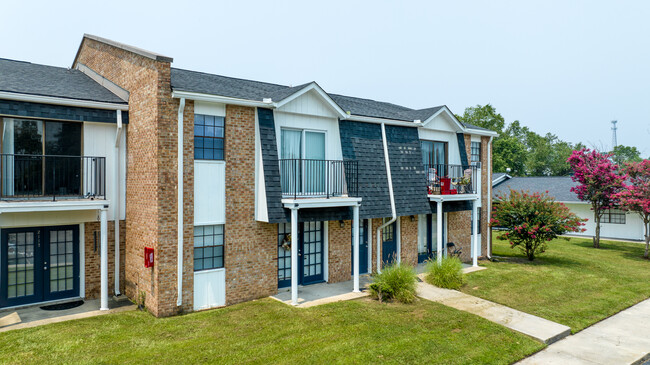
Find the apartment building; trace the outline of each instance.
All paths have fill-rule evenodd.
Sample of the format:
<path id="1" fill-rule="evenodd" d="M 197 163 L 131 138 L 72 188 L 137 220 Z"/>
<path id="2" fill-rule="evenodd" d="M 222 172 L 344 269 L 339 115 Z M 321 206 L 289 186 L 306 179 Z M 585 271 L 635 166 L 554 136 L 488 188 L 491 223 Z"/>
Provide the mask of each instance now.
<path id="1" fill-rule="evenodd" d="M 494 132 L 459 122 L 446 106 L 417 110 L 385 102 L 328 93 L 315 82 L 287 86 L 174 68 L 172 58 L 91 35 L 84 36 L 70 70 L 7 60 L 0 62 L 0 75 L 11 74 L 13 82 L 0 77 L 0 117 L 4 120 L 0 228 L 3 260 L 0 275 L 0 307 L 65 298 L 101 297 L 103 304 L 112 293 L 122 293 L 133 299 L 144 298 L 147 309 L 157 317 L 228 305 L 290 290 L 295 301 L 302 285 L 351 281 L 350 290 L 359 290 L 359 277 L 396 260 L 414 265 L 460 250 L 462 260 L 475 263 L 478 257 L 489 255 L 488 215 L 491 195 L 490 152 Z M 22 242 L 54 239 L 69 234 L 72 248 L 71 269 L 72 288 L 56 298 L 46 295 L 28 297 L 26 289 L 9 291 L 27 282 L 8 274 L 33 270 L 32 291 L 43 291 L 54 280 L 52 268 L 39 269 L 52 249 L 28 247 Z M 29 147 L 16 147 L 27 129 L 37 136 L 41 125 L 41 151 L 28 139 Z M 99 172 L 84 164 L 89 160 L 106 166 Z M 75 126 L 68 129 L 47 125 L 65 122 Z M 66 138 L 65 149 L 56 148 L 57 139 Z M 66 141 L 79 134 L 78 148 Z M 78 162 L 59 163 L 64 157 Z"/>

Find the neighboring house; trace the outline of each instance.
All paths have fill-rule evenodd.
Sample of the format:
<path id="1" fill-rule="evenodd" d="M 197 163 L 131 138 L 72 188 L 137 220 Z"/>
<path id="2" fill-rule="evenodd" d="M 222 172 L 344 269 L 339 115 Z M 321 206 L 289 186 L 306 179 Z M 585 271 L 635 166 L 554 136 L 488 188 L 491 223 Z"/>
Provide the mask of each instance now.
<path id="1" fill-rule="evenodd" d="M 493 199 L 497 200 L 499 195 L 507 195 L 510 189 L 541 193 L 546 192 L 557 201 L 563 203 L 574 213 L 580 217 L 587 219 L 585 232 L 571 233 L 575 235 L 593 237 L 595 233 L 594 213 L 589 202 L 579 200 L 576 194 L 569 190 L 578 184 L 573 182 L 570 176 L 560 177 L 512 177 L 506 174 L 493 173 Z M 644 240 L 644 228 L 642 219 L 635 213 L 623 211 L 619 209 L 612 209 L 605 213 L 601 220 L 601 238 Z"/>
<path id="2" fill-rule="evenodd" d="M 19 261 L 3 261 L 0 273 L 0 307 L 71 297 L 102 298 L 102 308 L 110 293 L 125 293 L 130 299 L 145 298 L 146 307 L 157 316 L 221 306 L 267 296 L 289 287 L 296 299 L 299 285 L 354 280 L 350 289 L 358 290 L 358 275 L 371 272 L 396 259 L 415 265 L 446 251 L 446 241 L 462 249 L 462 260 L 472 261 L 474 241 L 480 256 L 489 255 L 489 235 L 480 235 L 487 230 L 491 183 L 491 140 L 497 133 L 459 122 L 446 106 L 416 110 L 384 102 L 326 93 L 316 82 L 286 86 L 173 68 L 171 58 L 95 36 L 84 35 L 71 70 L 14 61 L 0 61 L 0 116 L 4 122 L 3 153 L 3 195 L 0 200 L 1 255 Z M 42 269 L 55 246 L 25 246 L 27 236 L 41 240 L 66 239 L 65 252 L 65 270 L 55 271 L 72 282 L 69 290 L 56 297 L 7 291 L 7 283 L 26 283 L 24 274 L 16 281 L 12 273 L 41 269 L 29 278 L 30 290 L 46 292 L 54 279 L 53 269 Z M 154 250 L 153 266 L 145 266 L 144 249 Z M 55 162 L 65 158 L 58 155 L 74 156 L 81 164 Z"/>

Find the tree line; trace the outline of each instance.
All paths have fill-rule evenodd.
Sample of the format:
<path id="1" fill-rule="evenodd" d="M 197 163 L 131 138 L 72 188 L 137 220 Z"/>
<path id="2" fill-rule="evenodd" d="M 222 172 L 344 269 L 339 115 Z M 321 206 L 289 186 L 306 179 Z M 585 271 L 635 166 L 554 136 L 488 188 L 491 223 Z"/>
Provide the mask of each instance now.
<path id="1" fill-rule="evenodd" d="M 569 176 L 572 172 L 571 166 L 567 161 L 573 151 L 584 149 L 585 144 L 579 143 L 574 144 L 560 139 L 552 133 L 541 135 L 531 130 L 517 120 L 507 125 L 504 119 L 491 104 L 467 107 L 462 115 L 456 115 L 459 121 L 495 131 L 499 134 L 493 141 L 493 154 L 492 163 L 494 172 L 505 172 L 510 168 L 510 176 Z M 613 162 L 620 165 L 627 162 L 637 162 L 642 161 L 640 153 L 636 147 L 619 145 L 612 151 L 602 151 L 611 153 Z"/>

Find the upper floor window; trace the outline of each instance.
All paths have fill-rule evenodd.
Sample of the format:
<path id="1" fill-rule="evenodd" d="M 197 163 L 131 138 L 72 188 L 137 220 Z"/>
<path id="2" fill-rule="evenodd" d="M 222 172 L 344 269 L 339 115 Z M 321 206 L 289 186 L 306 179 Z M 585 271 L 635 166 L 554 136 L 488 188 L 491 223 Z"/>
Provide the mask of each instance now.
<path id="1" fill-rule="evenodd" d="M 618 209 L 611 209 L 606 211 L 605 212 L 601 219 L 601 223 L 621 224 L 625 224 L 626 222 L 626 212 Z"/>
<path id="2" fill-rule="evenodd" d="M 421 145 L 423 160 L 423 164 L 428 165 L 442 165 L 447 164 L 447 142 L 425 141 L 421 141 Z"/>
<path id="3" fill-rule="evenodd" d="M 473 163 L 480 162 L 481 160 L 481 142 L 471 142 L 471 149 L 470 147 L 471 153 L 471 161 L 469 162 Z"/>
<path id="4" fill-rule="evenodd" d="M 224 160 L 224 138 L 225 118 L 217 116 L 199 114 L 195 114 L 194 119 L 194 158 L 201 160 Z"/>

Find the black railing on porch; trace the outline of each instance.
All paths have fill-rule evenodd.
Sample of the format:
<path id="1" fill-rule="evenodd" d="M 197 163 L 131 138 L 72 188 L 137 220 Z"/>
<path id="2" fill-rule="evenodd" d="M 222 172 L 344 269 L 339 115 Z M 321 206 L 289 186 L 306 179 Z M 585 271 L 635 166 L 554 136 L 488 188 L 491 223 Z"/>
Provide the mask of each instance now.
<path id="1" fill-rule="evenodd" d="M 280 172 L 283 197 L 303 198 L 308 197 L 321 197 L 328 198 L 332 197 L 353 196 L 358 195 L 358 161 L 330 160 L 298 159 L 280 159 Z"/>
<path id="2" fill-rule="evenodd" d="M 0 192 L 0 199 L 35 199 L 50 198 L 54 200 L 58 197 L 75 198 L 105 198 L 106 161 L 105 157 L 40 155 L 0 154 L 1 187 Z"/>
<path id="3" fill-rule="evenodd" d="M 476 194 L 478 190 L 478 174 L 481 166 L 473 165 L 428 164 L 425 164 L 424 167 L 427 186 L 429 195 L 468 194 Z"/>

